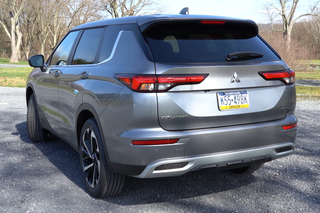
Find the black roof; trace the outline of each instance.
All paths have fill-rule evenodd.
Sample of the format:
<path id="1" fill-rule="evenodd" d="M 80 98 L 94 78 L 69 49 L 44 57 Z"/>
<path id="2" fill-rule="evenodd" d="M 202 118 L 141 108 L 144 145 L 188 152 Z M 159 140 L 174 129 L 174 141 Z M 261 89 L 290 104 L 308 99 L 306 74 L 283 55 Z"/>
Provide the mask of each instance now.
<path id="1" fill-rule="evenodd" d="M 204 15 L 179 15 L 159 14 L 154 14 L 156 15 L 134 16 L 116 18 L 103 20 L 91 22 L 77 26 L 71 30 L 77 30 L 87 28 L 91 28 L 95 27 L 111 25 L 124 24 L 131 24 L 135 23 L 139 25 L 140 26 L 149 22 L 151 22 L 159 20 L 163 21 L 176 20 L 198 20 L 196 19 L 203 20 L 201 19 L 208 20 L 228 20 L 232 21 L 245 22 L 253 24 L 255 24 L 255 22 L 251 20 L 247 19 L 241 19 L 237 18 L 220 16 Z"/>

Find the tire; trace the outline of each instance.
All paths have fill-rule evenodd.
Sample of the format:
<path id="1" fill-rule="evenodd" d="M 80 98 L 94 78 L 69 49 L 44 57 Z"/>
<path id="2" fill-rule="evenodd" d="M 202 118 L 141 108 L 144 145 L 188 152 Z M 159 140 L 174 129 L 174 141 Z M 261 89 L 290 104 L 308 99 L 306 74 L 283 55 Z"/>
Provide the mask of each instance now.
<path id="1" fill-rule="evenodd" d="M 91 196 L 98 198 L 102 198 L 116 195 L 121 192 L 125 182 L 125 176 L 123 175 L 116 174 L 108 167 L 107 160 L 99 128 L 94 118 L 89 118 L 84 124 L 81 132 L 80 139 L 80 146 L 79 146 L 81 170 L 85 181 L 86 188 Z"/>
<path id="2" fill-rule="evenodd" d="M 29 137 L 33 142 L 43 142 L 49 139 L 50 137 L 50 133 L 46 130 L 44 130 L 41 126 L 40 120 L 39 118 L 37 105 L 34 94 L 32 94 L 29 99 L 28 103 L 27 112 L 27 129 Z"/>
<path id="3" fill-rule="evenodd" d="M 229 170 L 231 171 L 231 172 L 239 174 L 248 174 L 252 173 L 261 168 L 264 164 L 265 163 L 260 163 L 256 164 L 253 164 L 249 166 L 245 167 L 243 167 Z"/>

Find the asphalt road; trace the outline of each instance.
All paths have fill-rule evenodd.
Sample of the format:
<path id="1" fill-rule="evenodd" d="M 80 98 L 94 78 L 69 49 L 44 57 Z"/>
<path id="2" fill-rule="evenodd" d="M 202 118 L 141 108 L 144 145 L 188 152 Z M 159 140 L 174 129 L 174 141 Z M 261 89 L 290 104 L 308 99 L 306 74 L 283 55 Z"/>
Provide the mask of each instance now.
<path id="1" fill-rule="evenodd" d="M 237 175 L 226 172 L 203 171 L 191 173 L 180 177 L 152 179 L 142 179 L 128 178 L 123 193 L 115 197 L 101 200 L 90 197 L 86 192 L 81 176 L 78 155 L 70 146 L 56 138 L 50 142 L 34 144 L 29 140 L 26 129 L 26 106 L 24 96 L 24 89 L 0 87 L 0 131 L 1 135 L 0 144 L 0 212 L 140 212 L 278 212 L 320 212 L 320 124 L 319 117 L 320 113 L 319 100 L 307 100 L 298 102 L 296 114 L 299 120 L 299 125 L 296 152 L 291 156 L 267 163 L 262 168 L 252 175 Z"/>
<path id="2" fill-rule="evenodd" d="M 296 85 L 305 86 L 307 86 L 320 87 L 320 80 L 310 80 L 296 79 Z"/>
<path id="3" fill-rule="evenodd" d="M 0 68 L 12 68 L 27 67 L 31 67 L 28 65 L 23 65 L 9 64 L 0 64 Z"/>

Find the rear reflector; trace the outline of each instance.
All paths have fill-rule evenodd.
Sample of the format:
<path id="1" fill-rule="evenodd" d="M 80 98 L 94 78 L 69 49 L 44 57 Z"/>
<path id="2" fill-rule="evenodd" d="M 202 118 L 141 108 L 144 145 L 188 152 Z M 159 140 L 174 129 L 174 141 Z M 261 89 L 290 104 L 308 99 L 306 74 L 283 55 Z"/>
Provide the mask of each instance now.
<path id="1" fill-rule="evenodd" d="M 202 19 L 201 24 L 205 24 L 220 25 L 225 24 L 225 21 L 213 21 L 207 20 L 203 20 Z"/>
<path id="2" fill-rule="evenodd" d="M 132 145 L 159 145 L 168 144 L 172 144 L 176 143 L 179 139 L 167 139 L 163 140 L 143 140 L 139 141 L 141 140 L 136 140 L 132 141 Z"/>
<path id="3" fill-rule="evenodd" d="M 259 72 L 259 73 L 264 79 L 269 80 L 280 80 L 284 82 L 285 84 L 289 85 L 295 83 L 295 71 L 291 69 L 290 70 L 280 71 L 275 71 Z"/>
<path id="4" fill-rule="evenodd" d="M 287 130 L 292 129 L 297 127 L 297 123 L 294 124 L 281 127 L 285 130 Z"/>
<path id="5" fill-rule="evenodd" d="M 115 74 L 114 77 L 125 85 L 129 88 L 135 91 L 140 92 L 165 92 L 176 86 L 180 85 L 193 84 L 198 84 L 202 82 L 208 75 L 209 74 L 189 75 L 145 75 L 125 74 Z"/>

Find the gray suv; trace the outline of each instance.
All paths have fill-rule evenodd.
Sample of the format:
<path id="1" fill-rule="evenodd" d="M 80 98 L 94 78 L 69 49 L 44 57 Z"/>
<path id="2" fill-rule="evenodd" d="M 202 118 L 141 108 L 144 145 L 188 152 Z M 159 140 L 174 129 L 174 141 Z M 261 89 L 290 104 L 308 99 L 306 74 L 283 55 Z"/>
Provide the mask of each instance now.
<path id="1" fill-rule="evenodd" d="M 297 120 L 294 114 L 296 103 L 295 74 L 268 43 L 259 36 L 257 26 L 254 21 L 214 16 L 184 15 L 148 15 L 150 16 L 128 17 L 98 21 L 77 26 L 67 33 L 45 63 L 42 55 L 32 56 L 29 60 L 30 66 L 35 67 L 27 79 L 26 91 L 28 132 L 31 140 L 35 142 L 46 141 L 52 133 L 67 142 L 79 152 L 81 166 L 86 188 L 92 196 L 101 198 L 118 194 L 123 188 L 126 176 L 141 178 L 152 178 L 176 176 L 200 169 L 209 168 L 219 170 L 229 170 L 239 173 L 253 172 L 261 167 L 264 163 L 294 153 L 297 128 Z"/>

